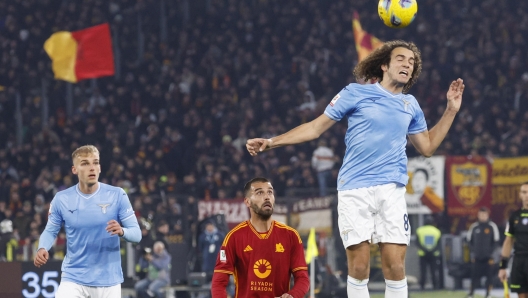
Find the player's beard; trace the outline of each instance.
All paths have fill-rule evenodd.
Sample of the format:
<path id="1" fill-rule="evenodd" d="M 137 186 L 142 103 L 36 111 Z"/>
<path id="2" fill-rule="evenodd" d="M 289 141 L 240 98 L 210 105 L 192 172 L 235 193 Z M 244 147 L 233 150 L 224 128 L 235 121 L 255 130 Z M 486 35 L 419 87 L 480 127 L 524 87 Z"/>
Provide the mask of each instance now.
<path id="1" fill-rule="evenodd" d="M 273 213 L 273 205 L 271 205 L 271 209 L 267 210 L 264 210 L 256 204 L 252 202 L 250 203 L 250 207 L 253 211 L 260 219 L 264 220 L 268 220 L 271 216 Z"/>

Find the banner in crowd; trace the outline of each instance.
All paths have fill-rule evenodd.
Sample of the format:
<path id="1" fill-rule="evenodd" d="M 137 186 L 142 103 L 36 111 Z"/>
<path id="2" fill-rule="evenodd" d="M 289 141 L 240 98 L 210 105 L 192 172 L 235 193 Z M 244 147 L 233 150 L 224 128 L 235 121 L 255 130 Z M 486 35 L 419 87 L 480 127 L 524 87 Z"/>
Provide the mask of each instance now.
<path id="1" fill-rule="evenodd" d="M 476 157 L 456 156 L 446 158 L 447 188 L 447 207 L 448 215 L 452 217 L 451 232 L 456 233 L 462 230 L 466 230 L 468 225 L 473 221 L 479 208 L 484 206 L 490 208 L 491 206 L 491 191 L 492 187 L 491 180 L 491 165 L 486 158 L 477 156 Z"/>
<path id="2" fill-rule="evenodd" d="M 491 205 L 492 207 L 490 216 L 492 221 L 501 226 L 505 224 L 511 212 L 520 208 L 522 204 L 519 197 L 520 185 L 528 180 L 528 157 L 518 157 L 516 158 L 498 158 L 494 160 L 492 168 L 492 198 Z"/>
<path id="3" fill-rule="evenodd" d="M 306 236 L 312 227 L 318 232 L 324 231 L 330 234 L 332 230 L 332 213 L 331 206 L 335 197 L 331 196 L 324 197 L 293 199 L 289 204 L 283 203 L 275 203 L 274 212 L 272 218 L 280 222 L 288 224 L 297 230 L 301 234 Z M 245 204 L 243 199 L 231 199 L 227 200 L 211 200 L 207 201 L 203 200 L 199 201 L 198 206 L 198 220 L 202 220 L 210 216 L 217 214 L 224 214 L 228 225 L 230 229 L 234 227 L 242 221 L 249 219 L 250 215 L 248 207 Z"/>
<path id="4" fill-rule="evenodd" d="M 407 191 L 405 195 L 407 206 L 407 210 L 409 214 L 427 214 L 441 212 L 445 210 L 444 187 L 444 180 L 445 156 L 434 156 L 429 158 L 421 157 L 409 158 L 408 163 L 408 169 L 409 181 L 407 185 Z"/>
<path id="5" fill-rule="evenodd" d="M 291 209 L 289 213 L 290 219 L 290 226 L 296 229 L 301 235 L 305 235 L 309 234 L 311 228 L 313 228 L 318 232 L 325 232 L 331 235 L 332 229 L 332 203 L 336 197 L 330 196 L 324 197 L 308 198 L 297 200 L 291 205 Z"/>

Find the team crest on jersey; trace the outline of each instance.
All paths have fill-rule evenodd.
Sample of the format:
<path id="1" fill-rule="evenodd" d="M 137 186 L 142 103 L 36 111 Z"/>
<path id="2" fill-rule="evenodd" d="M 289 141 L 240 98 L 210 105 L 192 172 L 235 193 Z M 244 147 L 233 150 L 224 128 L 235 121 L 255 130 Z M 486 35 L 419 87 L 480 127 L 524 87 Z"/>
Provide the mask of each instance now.
<path id="1" fill-rule="evenodd" d="M 107 212 L 107 207 L 111 204 L 97 204 L 100 208 L 101 206 L 101 210 L 103 214 L 106 214 Z"/>
<path id="2" fill-rule="evenodd" d="M 330 105 L 331 106 L 333 107 L 337 101 L 340 97 L 340 95 L 338 94 L 331 100 Z"/>
<path id="3" fill-rule="evenodd" d="M 404 104 L 404 109 L 406 113 L 408 111 L 408 107 L 410 104 L 410 102 L 402 98 L 402 100 Z"/>
<path id="4" fill-rule="evenodd" d="M 276 251 L 274 252 L 283 252 L 285 251 L 284 248 L 281 243 L 277 243 L 276 246 Z"/>

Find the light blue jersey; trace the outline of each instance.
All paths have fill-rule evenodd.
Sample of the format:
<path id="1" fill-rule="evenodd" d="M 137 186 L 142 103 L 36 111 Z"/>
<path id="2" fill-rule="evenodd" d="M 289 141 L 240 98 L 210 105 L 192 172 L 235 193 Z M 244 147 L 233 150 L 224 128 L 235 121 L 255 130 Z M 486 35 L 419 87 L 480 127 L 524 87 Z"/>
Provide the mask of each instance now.
<path id="1" fill-rule="evenodd" d="M 407 134 L 416 134 L 426 131 L 427 127 L 422 110 L 414 97 L 407 94 L 392 94 L 383 88 L 379 83 L 362 85 L 354 83 L 347 86 L 333 99 L 324 112 L 329 118 L 339 122 L 343 117 L 348 117 L 348 127 L 345 137 L 346 150 L 342 166 L 339 172 L 337 190 L 346 190 L 392 183 L 407 184 L 408 180 L 407 172 L 406 139 Z"/>
<path id="2" fill-rule="evenodd" d="M 141 238 L 141 232 L 134 212 L 127 194 L 121 188 L 99 183 L 99 187 L 95 193 L 89 195 L 81 193 L 77 185 L 57 193 L 52 201 L 47 225 L 40 239 L 39 248 L 50 249 L 62 225 L 64 225 L 67 241 L 67 253 L 62 264 L 62 281 L 68 281 L 87 286 L 102 287 L 114 286 L 123 282 L 123 276 L 121 264 L 120 245 L 119 236 L 115 235 L 111 236 L 106 230 L 107 224 L 112 219 L 120 223 L 123 227 L 125 240 L 132 242 L 139 242 Z"/>

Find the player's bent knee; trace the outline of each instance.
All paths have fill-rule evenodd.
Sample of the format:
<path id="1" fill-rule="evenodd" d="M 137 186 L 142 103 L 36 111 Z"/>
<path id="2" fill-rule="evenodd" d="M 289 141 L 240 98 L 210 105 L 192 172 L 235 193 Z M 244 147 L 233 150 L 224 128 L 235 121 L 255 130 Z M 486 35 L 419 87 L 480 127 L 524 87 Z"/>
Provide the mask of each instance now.
<path id="1" fill-rule="evenodd" d="M 392 263 L 394 264 L 390 264 L 383 266 L 383 272 L 385 276 L 386 279 L 395 280 L 399 280 L 405 277 L 405 268 L 403 264 L 399 263 Z"/>

